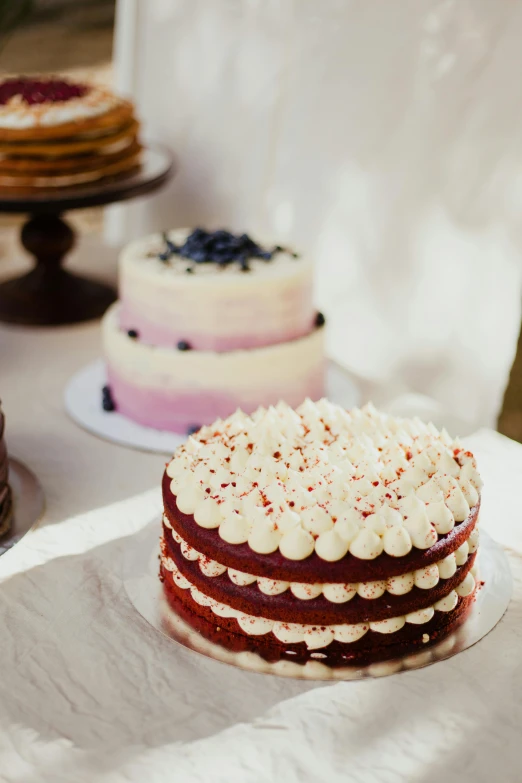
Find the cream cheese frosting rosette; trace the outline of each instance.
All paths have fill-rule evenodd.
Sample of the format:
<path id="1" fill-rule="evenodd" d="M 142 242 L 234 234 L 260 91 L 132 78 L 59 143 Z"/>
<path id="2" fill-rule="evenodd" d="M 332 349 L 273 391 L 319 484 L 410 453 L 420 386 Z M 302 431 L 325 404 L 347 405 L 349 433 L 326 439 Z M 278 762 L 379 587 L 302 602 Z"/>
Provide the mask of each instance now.
<path id="1" fill-rule="evenodd" d="M 481 481 L 473 454 L 446 433 L 416 419 L 397 419 L 378 412 L 371 404 L 348 412 L 324 399 L 315 404 L 308 400 L 295 410 L 283 403 L 248 416 L 240 411 L 195 433 L 176 453 L 166 469 L 163 482 L 164 510 L 161 572 L 170 601 L 183 608 L 208 633 L 217 617 L 227 617 L 227 631 L 242 636 L 262 636 L 270 650 L 291 638 L 280 624 L 294 627 L 295 645 L 317 650 L 317 644 L 356 644 L 366 649 L 384 646 L 374 639 L 396 634 L 394 644 L 425 643 L 453 627 L 467 613 L 475 590 L 474 565 L 477 547 Z M 416 626 L 425 626 L 419 635 L 411 630 Z M 368 626 L 359 636 L 355 626 Z"/>

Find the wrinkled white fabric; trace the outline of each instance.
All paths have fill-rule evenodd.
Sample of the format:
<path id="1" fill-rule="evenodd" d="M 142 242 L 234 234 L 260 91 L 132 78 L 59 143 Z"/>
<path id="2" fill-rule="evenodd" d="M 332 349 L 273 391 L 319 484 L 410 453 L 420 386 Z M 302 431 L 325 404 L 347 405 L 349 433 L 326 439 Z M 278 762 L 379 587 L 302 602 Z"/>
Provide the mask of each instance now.
<path id="1" fill-rule="evenodd" d="M 176 646 L 152 629 L 135 611 L 127 598 L 121 579 L 122 556 L 137 531 L 161 510 L 158 490 L 36 530 L 0 560 L 0 782 L 5 783 L 162 783 L 174 780 L 186 783 L 314 782 L 399 783 L 406 780 L 418 783 L 516 781 L 522 776 L 519 739 L 522 710 L 520 695 L 522 623 L 522 532 L 518 522 L 522 509 L 518 488 L 522 465 L 522 447 L 487 430 L 468 440 L 477 457 L 485 482 L 481 525 L 509 549 L 516 589 L 508 613 L 496 630 L 471 649 L 451 659 L 419 671 L 376 680 L 323 686 L 247 673 L 205 659 Z"/>

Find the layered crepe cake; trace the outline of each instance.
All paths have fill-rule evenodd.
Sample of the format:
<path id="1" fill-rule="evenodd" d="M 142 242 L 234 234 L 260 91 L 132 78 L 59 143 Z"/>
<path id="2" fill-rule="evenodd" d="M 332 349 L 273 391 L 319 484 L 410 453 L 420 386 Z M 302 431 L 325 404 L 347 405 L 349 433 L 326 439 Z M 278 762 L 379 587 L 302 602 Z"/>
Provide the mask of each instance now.
<path id="1" fill-rule="evenodd" d="M 8 482 L 8 469 L 9 471 L 7 452 L 4 436 L 5 420 L 4 416 L 0 407 L 0 537 L 7 533 L 11 526 L 12 508 L 12 500 L 11 491 Z"/>
<path id="2" fill-rule="evenodd" d="M 314 404 L 308 400 L 296 410 L 282 403 L 249 416 L 240 411 L 199 431 L 177 450 L 163 477 L 164 506 L 160 575 L 170 607 L 205 637 L 233 651 L 252 651 L 271 661 L 286 660 L 304 664 L 309 658 L 325 658 L 334 665 L 360 664 L 398 656 L 431 645 L 452 633 L 468 617 L 474 598 L 481 481 L 474 456 L 456 440 L 417 419 L 399 419 L 379 413 L 371 404 L 348 412 L 324 399 Z"/>
<path id="3" fill-rule="evenodd" d="M 104 393 L 103 405 L 143 425 L 184 434 L 232 413 L 238 406 L 248 413 L 283 400 L 296 407 L 307 397 L 319 400 L 324 392 L 323 316 L 315 309 L 313 299 L 313 264 L 295 253 L 274 245 L 262 247 L 246 235 L 236 235 L 224 230 L 209 232 L 198 229 L 175 231 L 146 237 L 127 246 L 121 253 L 119 271 L 120 301 L 110 308 L 103 320 L 103 341 L 109 384 Z"/>
<path id="4" fill-rule="evenodd" d="M 117 96 L 107 89 L 91 84 L 76 82 L 60 77 L 23 77 L 0 80 L 0 187 L 27 189 L 68 187 L 128 173 L 140 164 L 141 146 L 138 139 L 138 126 L 131 103 Z"/>

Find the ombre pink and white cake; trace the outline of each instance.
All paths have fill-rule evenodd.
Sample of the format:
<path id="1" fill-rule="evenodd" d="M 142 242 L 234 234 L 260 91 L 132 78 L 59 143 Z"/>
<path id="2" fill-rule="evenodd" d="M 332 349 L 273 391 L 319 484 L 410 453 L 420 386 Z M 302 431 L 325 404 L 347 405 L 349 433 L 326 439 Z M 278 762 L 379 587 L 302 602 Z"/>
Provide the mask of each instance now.
<path id="1" fill-rule="evenodd" d="M 120 257 L 120 301 L 107 312 L 103 324 L 103 338 L 109 385 L 104 394 L 104 409 L 115 409 L 135 421 L 157 429 L 185 433 L 229 415 L 239 407 L 247 413 L 282 400 L 295 407 L 306 398 L 320 399 L 324 392 L 324 317 L 313 307 L 313 263 L 282 247 L 263 248 L 245 234 L 237 236 L 222 230 L 211 233 L 198 229 L 173 231 L 149 236 L 127 245 Z"/>

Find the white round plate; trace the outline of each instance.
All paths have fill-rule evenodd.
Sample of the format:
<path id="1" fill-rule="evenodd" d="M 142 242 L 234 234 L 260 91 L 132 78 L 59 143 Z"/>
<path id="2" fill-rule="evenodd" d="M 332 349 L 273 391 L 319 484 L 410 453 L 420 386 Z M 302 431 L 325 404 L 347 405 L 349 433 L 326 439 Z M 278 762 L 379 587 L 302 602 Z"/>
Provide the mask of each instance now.
<path id="1" fill-rule="evenodd" d="M 13 499 L 13 514 L 11 526 L 4 536 L 0 537 L 0 555 L 4 554 L 17 543 L 28 532 L 37 524 L 44 511 L 44 496 L 42 488 L 34 474 L 22 463 L 15 459 L 9 458 L 9 483 L 11 487 Z"/>
<path id="2" fill-rule="evenodd" d="M 186 436 L 154 429 L 137 424 L 118 413 L 104 411 L 101 404 L 103 386 L 107 384 L 107 379 L 104 361 L 99 359 L 80 370 L 71 378 L 65 390 L 65 406 L 68 413 L 75 422 L 93 434 L 120 445 L 170 455 L 185 440 Z M 356 386 L 348 373 L 337 364 L 330 360 L 327 371 L 327 391 L 330 399 L 346 408 L 356 407 L 360 400 L 360 395 Z"/>
<path id="3" fill-rule="evenodd" d="M 204 656 L 239 668 L 256 672 L 306 680 L 356 680 L 385 676 L 424 667 L 453 656 L 474 645 L 494 628 L 505 613 L 512 594 L 512 578 L 507 558 L 501 546 L 485 533 L 481 533 L 479 555 L 479 572 L 484 584 L 477 592 L 475 603 L 467 620 L 457 631 L 433 646 L 402 657 L 364 666 L 329 667 L 327 657 L 300 665 L 288 660 L 269 663 L 253 652 L 236 653 L 209 641 L 176 614 L 165 599 L 158 573 L 160 519 L 156 519 L 131 539 L 124 561 L 123 581 L 128 595 L 135 608 L 144 619 L 158 631 L 176 643 Z"/>

